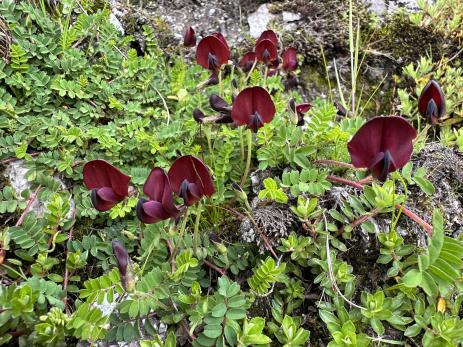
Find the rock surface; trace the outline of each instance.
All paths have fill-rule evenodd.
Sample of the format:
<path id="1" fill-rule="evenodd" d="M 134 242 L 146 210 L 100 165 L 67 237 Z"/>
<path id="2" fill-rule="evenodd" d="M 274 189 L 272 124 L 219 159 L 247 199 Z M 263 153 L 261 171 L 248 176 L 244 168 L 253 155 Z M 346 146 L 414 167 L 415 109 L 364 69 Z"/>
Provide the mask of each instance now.
<path id="1" fill-rule="evenodd" d="M 4 172 L 6 178 L 18 197 L 22 194 L 23 191 L 30 190 L 32 195 L 33 190 L 30 183 L 27 179 L 26 175 L 28 170 L 25 165 L 23 160 L 16 160 L 6 165 Z M 40 201 L 37 197 L 32 203 L 29 211 L 34 213 L 37 217 L 43 216 L 47 209 L 44 203 Z M 71 218 L 75 215 L 76 209 L 74 200 L 70 194 L 69 203 L 70 207 L 69 211 L 66 217 Z M 58 177 L 54 175 L 54 179 L 59 182 L 62 188 L 66 190 L 67 188 L 66 184 Z"/>
<path id="2" fill-rule="evenodd" d="M 276 16 L 269 11 L 269 4 L 263 4 L 254 12 L 250 14 L 247 18 L 247 23 L 248 21 L 250 35 L 254 38 L 258 38 L 262 32 L 268 29 L 270 23 Z"/>

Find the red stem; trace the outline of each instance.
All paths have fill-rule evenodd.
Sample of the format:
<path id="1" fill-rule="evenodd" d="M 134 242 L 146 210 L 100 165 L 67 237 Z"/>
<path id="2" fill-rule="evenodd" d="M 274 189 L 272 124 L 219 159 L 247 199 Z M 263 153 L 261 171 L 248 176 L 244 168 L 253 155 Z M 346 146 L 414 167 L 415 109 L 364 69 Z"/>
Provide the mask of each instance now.
<path id="1" fill-rule="evenodd" d="M 420 217 L 410 210 L 400 204 L 396 204 L 395 207 L 396 209 L 401 210 L 408 217 L 424 228 L 431 238 L 433 230 L 432 226 L 425 221 Z M 341 183 L 345 185 L 351 186 L 360 190 L 364 189 L 363 185 L 359 183 L 339 177 L 335 176 L 327 176 L 327 179 L 332 182 Z"/>
<path id="2" fill-rule="evenodd" d="M 25 208 L 20 217 L 16 223 L 15 226 L 21 226 L 22 222 L 23 224 L 24 219 L 30 208 L 32 204 L 36 198 L 41 188 L 41 185 L 39 185 L 36 189 L 33 194 L 30 198 Z"/>
<path id="3" fill-rule="evenodd" d="M 15 161 L 22 160 L 19 158 L 15 157 L 11 157 L 9 158 L 5 158 L 7 159 L 0 160 L 0 164 L 7 164 Z M 33 157 L 37 156 L 42 153 L 40 152 L 32 152 L 34 153 L 29 153 L 30 156 Z"/>
<path id="4" fill-rule="evenodd" d="M 206 260 L 203 260 L 204 262 L 207 266 L 221 274 L 223 276 L 227 277 L 226 272 L 227 271 L 218 267 L 212 263 Z"/>

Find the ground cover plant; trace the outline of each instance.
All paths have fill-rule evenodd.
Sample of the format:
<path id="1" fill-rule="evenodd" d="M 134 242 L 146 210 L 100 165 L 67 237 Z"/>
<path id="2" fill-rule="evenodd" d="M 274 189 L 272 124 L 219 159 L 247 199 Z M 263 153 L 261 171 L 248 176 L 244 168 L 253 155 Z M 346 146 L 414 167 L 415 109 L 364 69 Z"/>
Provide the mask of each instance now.
<path id="1" fill-rule="evenodd" d="M 371 117 L 365 113 L 358 87 L 360 30 L 354 31 L 352 1 L 350 5 L 351 90 L 345 92 L 338 74 L 338 96 L 304 96 L 299 85 L 301 57 L 295 48 L 283 45 L 277 31 L 267 30 L 247 50 L 230 46 L 222 34 L 214 31 L 201 36 L 188 26 L 181 44 L 168 54 L 159 48 L 153 28 L 144 26 L 141 47 L 135 37 L 121 35 L 111 24 L 108 6 L 87 1 L 4 1 L 0 3 L 0 29 L 7 39 L 0 46 L 0 161 L 3 171 L 23 169 L 25 178 L 19 192 L 10 175 L 0 185 L 0 345 L 62 346 L 136 342 L 139 346 L 461 346 L 463 342 L 462 300 L 463 241 L 457 230 L 448 229 L 444 208 L 437 203 L 427 215 L 411 203 L 418 199 L 430 201 L 437 192 L 428 170 L 414 161 L 430 142 L 440 141 L 447 149 L 457 152 L 463 148 L 463 134 L 460 129 L 462 71 L 452 57 L 435 62 L 429 56 L 404 68 L 404 77 L 412 82 L 397 91 L 397 114 Z M 427 26 L 428 14 L 413 19 Z"/>

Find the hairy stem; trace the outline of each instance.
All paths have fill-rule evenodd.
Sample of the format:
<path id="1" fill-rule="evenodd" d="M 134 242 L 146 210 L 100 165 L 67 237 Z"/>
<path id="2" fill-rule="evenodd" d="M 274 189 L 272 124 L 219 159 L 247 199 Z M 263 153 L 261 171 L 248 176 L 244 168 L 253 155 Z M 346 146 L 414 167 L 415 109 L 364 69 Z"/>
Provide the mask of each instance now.
<path id="1" fill-rule="evenodd" d="M 25 208 L 20 217 L 16 223 L 15 226 L 21 226 L 32 204 L 36 198 L 41 188 L 41 185 L 39 185 L 34 192 L 30 198 Z"/>
<path id="2" fill-rule="evenodd" d="M 183 219 L 179 233 L 179 238 L 176 245 L 171 254 L 171 263 L 174 259 L 175 260 L 176 253 L 177 253 L 183 240 L 184 233 L 185 231 L 188 218 L 189 211 L 187 208 L 185 214 L 183 217 Z"/>
<path id="3" fill-rule="evenodd" d="M 252 132 L 249 128 L 247 131 L 247 146 L 248 150 L 247 155 L 246 165 L 244 173 L 240 182 L 240 186 L 243 187 L 246 181 L 246 179 L 249 173 L 250 169 L 252 154 Z"/>
<path id="4" fill-rule="evenodd" d="M 338 161 L 334 160 L 317 160 L 313 161 L 313 164 L 318 165 L 335 166 L 339 167 L 343 167 L 356 170 L 359 170 L 352 165 L 353 164 Z"/>

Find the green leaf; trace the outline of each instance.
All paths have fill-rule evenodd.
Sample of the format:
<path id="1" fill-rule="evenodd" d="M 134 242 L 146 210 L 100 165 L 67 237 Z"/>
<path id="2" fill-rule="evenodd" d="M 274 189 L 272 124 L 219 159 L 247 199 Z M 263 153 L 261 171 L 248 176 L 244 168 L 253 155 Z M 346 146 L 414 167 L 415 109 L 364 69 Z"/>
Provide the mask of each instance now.
<path id="1" fill-rule="evenodd" d="M 417 269 L 410 269 L 402 278 L 402 282 L 406 287 L 413 288 L 418 286 L 421 284 L 423 276 L 421 272 Z"/>
<path id="2" fill-rule="evenodd" d="M 220 325 L 206 325 L 203 331 L 203 334 L 207 337 L 211 338 L 215 338 L 219 337 L 222 333 L 222 326 Z"/>
<path id="3" fill-rule="evenodd" d="M 227 307 L 225 303 L 223 302 L 220 303 L 213 307 L 211 313 L 213 317 L 223 317 L 225 314 L 227 310 Z"/>

